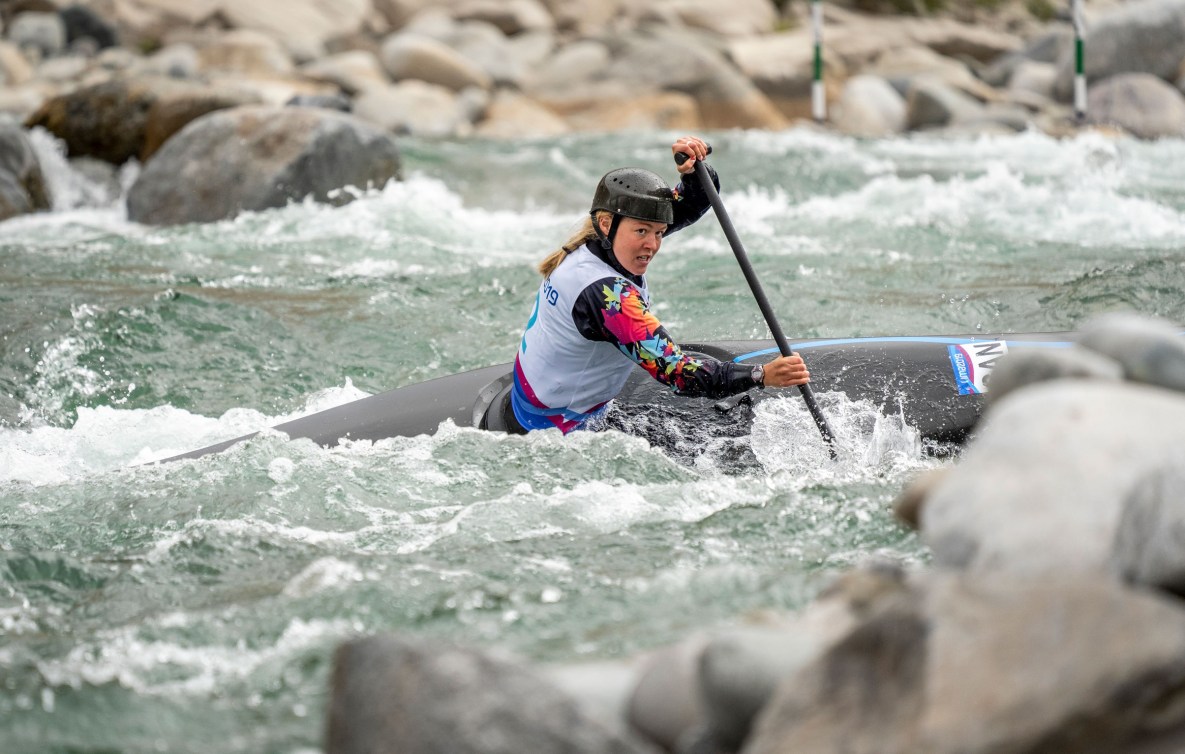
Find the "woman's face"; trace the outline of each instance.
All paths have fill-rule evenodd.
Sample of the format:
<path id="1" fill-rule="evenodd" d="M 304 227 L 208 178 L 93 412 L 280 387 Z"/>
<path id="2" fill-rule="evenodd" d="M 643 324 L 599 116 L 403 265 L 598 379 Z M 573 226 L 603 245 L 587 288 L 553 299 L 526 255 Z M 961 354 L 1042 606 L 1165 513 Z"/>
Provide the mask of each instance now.
<path id="1" fill-rule="evenodd" d="M 626 270 L 635 275 L 644 275 L 650 263 L 658 252 L 667 227 L 665 223 L 638 220 L 626 217 L 619 224 L 613 244 L 613 252 L 620 265 Z M 601 222 L 602 231 L 608 234 L 611 218 L 602 217 Z"/>

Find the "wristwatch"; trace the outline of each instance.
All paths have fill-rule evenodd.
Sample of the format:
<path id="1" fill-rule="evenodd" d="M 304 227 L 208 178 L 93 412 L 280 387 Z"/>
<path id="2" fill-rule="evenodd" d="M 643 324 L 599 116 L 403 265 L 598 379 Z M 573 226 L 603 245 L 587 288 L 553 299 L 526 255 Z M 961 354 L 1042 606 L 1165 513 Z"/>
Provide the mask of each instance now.
<path id="1" fill-rule="evenodd" d="M 751 377 L 756 384 L 756 386 L 763 389 L 765 387 L 764 382 L 764 366 L 759 364 L 752 367 L 751 373 Z"/>

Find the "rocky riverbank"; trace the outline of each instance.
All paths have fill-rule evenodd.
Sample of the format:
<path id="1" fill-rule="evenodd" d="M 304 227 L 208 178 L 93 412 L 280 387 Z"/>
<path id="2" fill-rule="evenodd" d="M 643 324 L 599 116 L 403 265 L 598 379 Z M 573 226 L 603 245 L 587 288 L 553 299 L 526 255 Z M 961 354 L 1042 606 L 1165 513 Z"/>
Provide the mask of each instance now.
<path id="1" fill-rule="evenodd" d="M 1080 343 L 1063 350 L 1038 349 L 1006 355 L 997 367 L 984 423 L 958 463 L 916 480 L 895 505 L 900 519 L 917 528 L 934 555 L 925 569 L 872 563 L 845 573 L 799 614 L 748 616 L 733 627 L 697 635 L 642 657 L 584 665 L 538 666 L 486 650 L 448 646 L 403 636 L 374 636 L 343 644 L 336 656 L 325 743 L 328 754 L 371 752 L 675 752 L 681 754 L 956 754 L 1026 752 L 1154 754 L 1185 750 L 1185 465 L 1180 439 L 1185 420 L 1185 344 L 1176 325 L 1112 314 L 1086 325 Z"/>
<path id="2" fill-rule="evenodd" d="M 10 119 L 1 138 L 10 157 L 0 168 L 0 218 L 45 208 L 50 202 L 20 131 L 41 127 L 63 141 L 70 156 L 118 166 L 133 160 L 184 183 L 160 202 L 156 183 L 128 204 L 132 220 L 159 224 L 216 219 L 302 197 L 349 199 L 340 189 L 398 178 L 394 141 L 401 135 L 448 138 L 530 138 L 585 130 L 656 129 L 783 129 L 810 117 L 814 43 L 806 3 L 735 0 L 724 13 L 713 0 L 342 0 L 257 0 L 244 4 L 215 0 L 13 0 L 0 10 L 0 115 Z M 1074 40 L 1066 14 L 1049 5 L 966 4 L 926 17 L 876 14 L 826 2 L 823 75 L 828 101 L 827 127 L 852 136 L 877 137 L 922 130 L 974 134 L 1036 129 L 1059 136 L 1099 124 L 1146 138 L 1185 135 L 1185 0 L 1140 0 L 1131 3 L 1089 4 L 1086 66 L 1091 88 L 1085 123 L 1077 123 L 1071 106 Z M 246 143 L 221 170 L 194 161 L 229 144 L 232 134 Z M 242 181 L 257 160 L 274 164 L 268 180 Z M 300 161 L 344 166 L 327 173 L 300 167 Z M 315 112 L 299 115 L 279 110 L 291 104 Z M 197 195 L 187 208 L 177 192 Z M 305 137 L 330 132 L 349 138 Z"/>

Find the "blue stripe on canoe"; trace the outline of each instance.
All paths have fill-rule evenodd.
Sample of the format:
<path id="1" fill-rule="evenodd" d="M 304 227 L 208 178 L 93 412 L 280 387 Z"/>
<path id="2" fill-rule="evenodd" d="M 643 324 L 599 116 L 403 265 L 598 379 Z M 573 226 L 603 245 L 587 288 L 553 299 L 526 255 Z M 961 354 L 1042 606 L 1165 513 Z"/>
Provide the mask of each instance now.
<path id="1" fill-rule="evenodd" d="M 992 342 L 992 338 L 949 337 L 935 336 L 893 336 L 889 337 L 856 338 L 824 340 L 805 343 L 791 344 L 792 349 L 797 351 L 812 348 L 838 345 L 892 342 L 927 343 L 945 345 L 964 345 L 973 343 Z M 1022 347 L 1068 348 L 1074 344 L 1069 341 L 1005 341 L 1009 348 Z M 734 358 L 733 362 L 740 362 L 751 358 L 781 353 L 777 347 L 773 347 L 740 355 Z"/>

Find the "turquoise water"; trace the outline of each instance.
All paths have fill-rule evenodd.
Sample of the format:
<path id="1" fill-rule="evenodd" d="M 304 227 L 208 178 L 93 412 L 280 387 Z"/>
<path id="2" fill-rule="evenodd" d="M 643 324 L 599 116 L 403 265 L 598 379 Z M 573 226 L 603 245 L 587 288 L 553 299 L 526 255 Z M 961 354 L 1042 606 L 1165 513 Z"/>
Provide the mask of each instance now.
<path id="1" fill-rule="evenodd" d="M 408 632 L 509 649 L 541 662 L 573 662 L 631 654 L 762 610 L 799 608 L 838 570 L 873 557 L 924 563 L 926 548 L 889 513 L 893 497 L 917 471 L 951 461 L 926 457 L 912 430 L 861 405 L 820 394 L 840 435 L 841 461 L 830 463 L 808 416 L 795 399 L 764 401 L 749 443 L 757 463 L 737 468 L 712 451 L 687 464 L 622 433 L 504 437 L 443 425 L 434 435 L 324 448 L 269 433 L 217 456 L 163 466 L 141 464 L 383 390 L 511 359 L 539 281 L 532 266 L 575 228 L 601 172 L 631 163 L 668 173 L 670 134 L 643 133 L 513 142 L 403 142 L 406 179 L 339 208 L 302 204 L 210 225 L 155 229 L 126 222 L 122 206 L 84 206 L 95 191 L 37 137 L 59 200 L 54 212 L 0 222 L 0 741 L 4 752 L 206 751 L 213 739 L 226 753 L 319 751 L 331 651 L 346 638 L 379 631 Z M 805 131 L 711 133 L 725 202 L 789 338 L 1020 332 L 1076 328 L 1097 313 L 1121 309 L 1185 322 L 1185 141 L 1144 143 L 1087 135 L 1063 142 L 1032 133 L 1004 139 L 858 141 Z M 683 341 L 769 337 L 722 233 L 710 216 L 666 243 L 649 276 L 659 317 Z"/>

